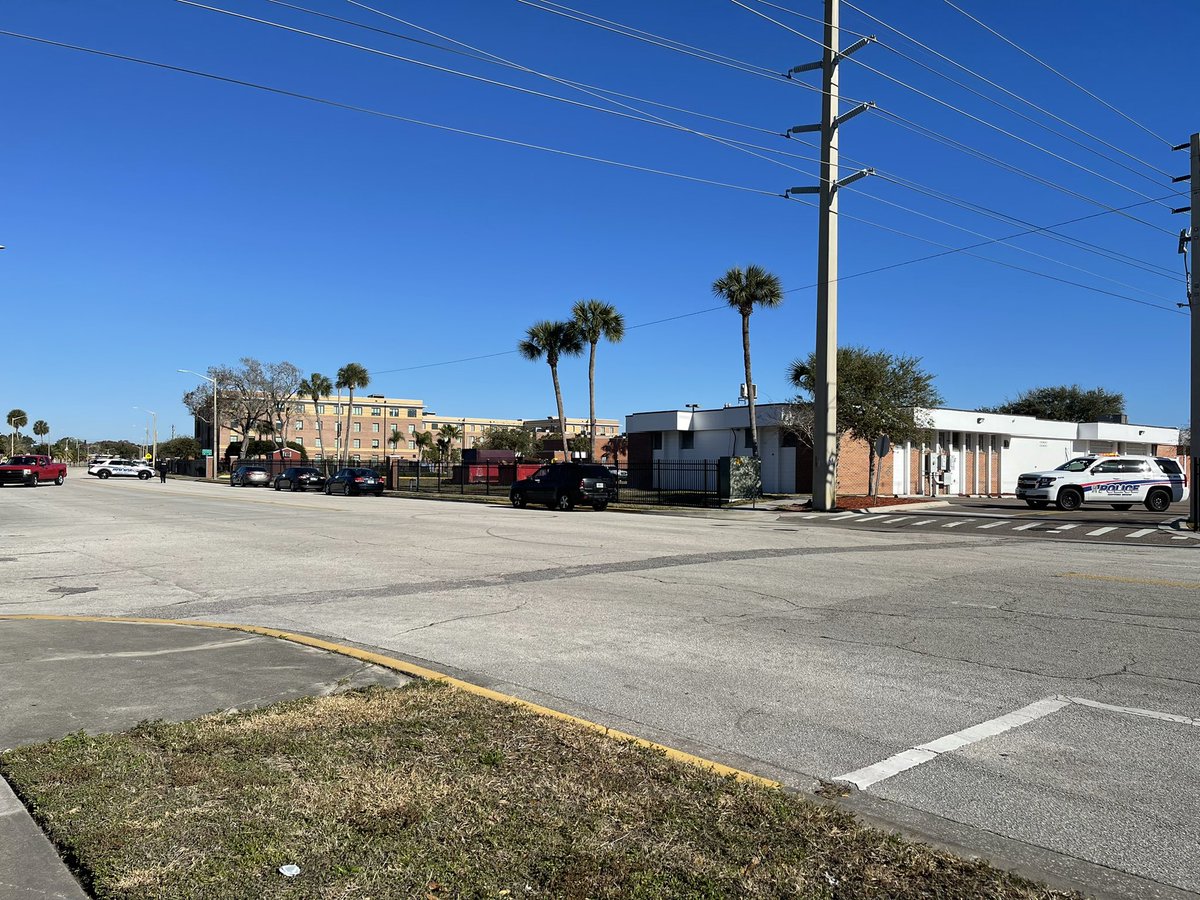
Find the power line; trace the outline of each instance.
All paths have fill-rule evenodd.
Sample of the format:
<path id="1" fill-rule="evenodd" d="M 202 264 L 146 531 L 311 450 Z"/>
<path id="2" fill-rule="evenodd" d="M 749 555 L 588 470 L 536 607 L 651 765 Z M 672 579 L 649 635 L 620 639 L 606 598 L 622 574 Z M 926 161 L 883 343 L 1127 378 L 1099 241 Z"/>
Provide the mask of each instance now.
<path id="1" fill-rule="evenodd" d="M 1080 133 L 1094 141 L 1169 179 L 1170 173 L 1111 143 L 974 70 L 847 0 L 842 0 L 843 4 L 936 57 L 1048 117 Z M 979 91 L 880 39 L 875 39 L 879 45 L 913 64 L 941 77 L 1002 108 L 1139 176 L 1159 183 L 1158 181 L 1074 139 Z M 821 19 L 766 0 L 756 0 L 761 4 L 822 25 Z M 861 37 L 858 32 L 843 28 L 848 33 Z"/>
<path id="2" fill-rule="evenodd" d="M 0 35 L 76 51 L 107 58 L 124 61 L 240 86 L 349 111 L 361 113 L 456 134 L 478 138 L 502 144 L 536 150 L 560 156 L 594 162 L 609 166 L 755 194 L 773 197 L 782 196 L 779 192 L 703 178 L 575 152 L 464 129 L 305 94 L 258 83 L 155 61 L 0 29 Z"/>
<path id="3" fill-rule="evenodd" d="M 1172 142 L 1131 117 L 1121 110 L 1089 90 L 1063 73 L 1000 33 L 949 0 L 944 0 L 945 3 L 1001 40 L 1093 99 L 1169 147 L 1173 146 Z"/>
<path id="4" fill-rule="evenodd" d="M 521 71 L 524 67 L 503 60 L 465 51 L 431 41 L 424 40 L 397 32 L 279 0 L 264 0 L 275 5 L 382 35 L 414 43 L 418 45 L 481 62 Z M 617 97 L 765 134 L 780 136 L 779 130 L 767 128 L 634 95 L 627 94 L 605 87 L 556 76 L 555 80 L 572 87 L 591 90 Z M 355 4 L 389 18 L 396 18 L 382 11 L 374 10 L 362 4 Z"/>
<path id="5" fill-rule="evenodd" d="M 932 94 L 893 76 L 865 62 L 856 56 L 849 56 L 848 59 L 869 71 L 897 85 L 905 88 L 941 106 L 1049 156 L 1082 171 L 1144 198 L 1150 199 L 1150 195 L 1122 183 L 1052 150 L 1020 136 L 1009 130 L 967 111 Z M 739 0 L 730 0 L 730 2 L 803 39 L 825 47 L 823 42 L 787 25 Z M 1161 203 L 1164 207 L 1170 209 L 1169 204 Z"/>

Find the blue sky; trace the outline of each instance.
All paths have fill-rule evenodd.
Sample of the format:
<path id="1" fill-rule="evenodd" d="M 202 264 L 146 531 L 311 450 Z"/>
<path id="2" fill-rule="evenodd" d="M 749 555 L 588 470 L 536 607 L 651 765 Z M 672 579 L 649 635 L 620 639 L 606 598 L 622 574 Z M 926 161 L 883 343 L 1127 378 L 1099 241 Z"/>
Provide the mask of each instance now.
<path id="1" fill-rule="evenodd" d="M 715 301 L 709 287 L 729 266 L 757 263 L 779 274 L 789 292 L 782 307 L 753 314 L 752 343 L 760 401 L 788 399 L 787 362 L 812 350 L 815 311 L 816 212 L 770 194 L 817 181 L 814 162 L 815 149 L 767 133 L 818 119 L 820 93 L 634 41 L 515 0 L 376 0 L 368 5 L 537 70 L 765 129 L 760 132 L 656 108 L 667 120 L 761 146 L 754 156 L 701 137 L 536 97 L 167 0 L 0 0 L 0 28 L 240 79 L 435 123 L 762 191 L 739 191 L 512 146 L 3 36 L 4 137 L 0 144 L 0 297 L 8 314 L 0 405 L 49 421 L 53 435 L 136 439 L 146 419 L 134 406 L 158 410 L 160 435 L 192 428 L 179 397 L 196 382 L 175 372 L 254 356 L 328 373 L 353 360 L 372 372 L 371 392 L 421 398 L 440 414 L 539 418 L 554 409 L 548 369 L 511 354 L 441 366 L 442 362 L 511 351 L 533 320 L 566 317 L 573 300 L 594 296 L 616 304 L 632 327 L 622 344 L 600 348 L 598 402 L 600 415 L 735 402 L 742 377 L 738 316 Z M 1168 150 L 1200 128 L 1200 110 L 1186 83 L 1200 6 L 1190 0 L 955 2 L 1156 133 L 1151 135 L 1001 42 L 942 1 L 856 0 L 856 6 L 1108 143 L 1113 150 L 998 93 L 847 7 L 842 26 L 884 38 L 854 58 L 982 120 L 973 120 L 854 62 L 842 65 L 842 92 L 1004 161 L 1041 182 L 994 167 L 869 112 L 842 127 L 841 152 L 886 174 L 1042 226 L 1170 195 L 1166 174 L 1186 173 L 1186 155 Z M 844 281 L 840 291 L 840 342 L 923 356 L 949 406 L 994 404 L 1030 386 L 1073 382 L 1125 392 L 1131 420 L 1172 425 L 1187 420 L 1187 316 L 1171 311 L 1185 293 L 1176 247 L 1183 197 L 1128 210 L 1149 225 L 1109 213 L 1062 229 L 1077 240 L 1134 258 L 1137 266 L 1034 235 L 995 245 L 972 252 L 1163 307 L 1158 309 L 959 254 Z M 842 193 L 842 276 L 940 252 L 985 240 L 1023 230 L 876 177 Z M 571 7 L 776 71 L 817 58 L 820 48 L 726 0 L 570 0 Z M 263 0 L 212 0 L 212 5 L 589 104 L 605 103 L 547 80 L 319 18 Z M 307 8 L 443 43 L 344 0 L 296 0 Z M 1081 142 L 1079 147 L 915 65 L 888 48 L 903 51 Z M 561 366 L 569 415 L 586 415 L 586 360 Z M 745 3 L 814 38 L 819 25 L 749 0 Z M 820 17 L 817 0 L 781 0 L 782 7 Z"/>

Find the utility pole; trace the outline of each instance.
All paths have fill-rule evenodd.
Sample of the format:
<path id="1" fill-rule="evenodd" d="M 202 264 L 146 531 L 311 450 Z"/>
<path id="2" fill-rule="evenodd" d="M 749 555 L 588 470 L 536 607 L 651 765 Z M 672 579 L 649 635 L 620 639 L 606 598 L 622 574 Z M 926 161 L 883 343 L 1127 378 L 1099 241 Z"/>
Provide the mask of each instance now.
<path id="1" fill-rule="evenodd" d="M 833 510 L 836 504 L 837 432 L 838 188 L 874 172 L 867 168 L 839 181 L 838 129 L 840 124 L 874 106 L 872 102 L 861 104 L 844 116 L 840 116 L 839 61 L 874 40 L 874 36 L 862 38 L 844 51 L 840 51 L 840 0 L 825 0 L 824 49 L 822 61 L 798 66 L 787 72 L 789 78 L 797 73 L 821 68 L 823 75 L 822 117 L 819 124 L 792 127 L 787 134 L 821 131 L 820 184 L 816 187 L 791 188 L 787 193 L 819 193 L 818 279 L 814 390 L 813 460 L 812 508 L 819 511 Z"/>
<path id="2" fill-rule="evenodd" d="M 1200 288 L 1197 284 L 1197 254 L 1192 251 L 1190 273 L 1187 288 L 1187 303 L 1190 315 L 1190 428 L 1191 432 L 1189 453 L 1190 463 L 1190 489 L 1189 520 L 1193 531 L 1200 531 L 1200 497 L 1195 480 L 1200 467 L 1200 449 L 1194 433 L 1200 418 Z M 1200 133 L 1193 133 L 1189 142 L 1172 148 L 1176 150 L 1190 150 L 1190 174 L 1172 179 L 1175 183 L 1190 181 L 1190 205 L 1171 211 L 1175 213 L 1190 212 L 1190 230 L 1180 234 L 1179 252 L 1186 255 L 1189 248 L 1194 251 L 1200 238 Z"/>

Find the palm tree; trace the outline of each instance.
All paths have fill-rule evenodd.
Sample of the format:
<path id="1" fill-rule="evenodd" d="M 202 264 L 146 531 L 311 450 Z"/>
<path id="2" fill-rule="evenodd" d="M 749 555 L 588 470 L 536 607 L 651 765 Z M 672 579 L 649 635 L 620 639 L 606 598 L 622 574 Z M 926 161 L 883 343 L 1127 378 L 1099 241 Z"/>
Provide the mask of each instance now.
<path id="1" fill-rule="evenodd" d="M 453 463 L 451 452 L 453 441 L 463 438 L 464 434 L 463 430 L 458 426 L 448 423 L 444 423 L 437 429 L 438 437 L 438 445 L 444 447 L 446 457 L 448 462 Z"/>
<path id="2" fill-rule="evenodd" d="M 722 298 L 741 315 L 745 374 L 751 437 L 751 451 L 754 458 L 759 458 L 758 436 L 755 409 L 754 387 L 752 379 L 749 322 L 754 307 L 759 306 L 768 308 L 777 306 L 784 300 L 780 280 L 777 276 L 756 265 L 748 265 L 744 271 L 738 267 L 732 268 L 712 284 L 712 291 L 715 296 Z"/>
<path id="3" fill-rule="evenodd" d="M 296 392 L 301 396 L 307 396 L 312 398 L 314 405 L 314 417 L 319 433 L 320 427 L 320 421 L 317 411 L 321 399 L 326 398 L 330 395 L 333 389 L 333 385 L 329 378 L 320 373 L 314 372 L 306 379 L 302 380 Z M 322 449 L 322 456 L 325 456 Z"/>
<path id="4" fill-rule="evenodd" d="M 436 443 L 434 436 L 432 432 L 427 431 L 419 433 L 415 437 L 415 442 L 418 453 L 418 463 L 423 462 L 425 452 L 433 448 Z"/>
<path id="5" fill-rule="evenodd" d="M 45 441 L 45 436 L 50 432 L 50 426 L 43 420 L 37 420 L 32 427 L 33 433 L 39 437 L 43 438 L 44 446 L 47 455 L 49 455 L 49 449 L 48 445 Z"/>
<path id="6" fill-rule="evenodd" d="M 18 408 L 10 411 L 7 415 L 7 423 L 13 430 L 12 440 L 10 442 L 10 456 L 15 454 L 15 438 L 21 428 L 28 424 L 28 417 L 25 411 Z"/>
<path id="7" fill-rule="evenodd" d="M 574 305 L 572 311 L 573 322 L 581 337 L 590 346 L 589 361 L 589 433 L 588 460 L 595 462 L 596 413 L 595 408 L 595 362 L 597 345 L 602 338 L 614 343 L 620 342 L 623 338 L 625 326 L 623 315 L 612 305 L 596 299 L 578 300 Z"/>
<path id="8" fill-rule="evenodd" d="M 398 445 L 403 438 L 403 434 L 398 427 L 393 427 L 392 431 L 387 439 L 387 443 L 391 445 L 393 452 L 397 450 Z"/>
<path id="9" fill-rule="evenodd" d="M 370 382 L 370 377 L 365 367 L 356 363 L 349 363 L 338 370 L 336 386 L 339 391 L 343 388 L 347 388 L 349 392 L 346 414 L 346 439 L 344 443 L 344 465 L 348 465 L 350 438 L 349 440 L 350 420 L 355 388 L 366 388 Z"/>
<path id="10" fill-rule="evenodd" d="M 560 356 L 579 356 L 582 352 L 582 337 L 572 322 L 555 322 L 543 320 L 532 325 L 527 331 L 526 338 L 518 343 L 518 352 L 528 360 L 537 361 L 544 357 L 551 371 L 557 406 L 564 457 L 569 460 L 570 454 L 567 441 L 565 415 L 557 368 Z"/>

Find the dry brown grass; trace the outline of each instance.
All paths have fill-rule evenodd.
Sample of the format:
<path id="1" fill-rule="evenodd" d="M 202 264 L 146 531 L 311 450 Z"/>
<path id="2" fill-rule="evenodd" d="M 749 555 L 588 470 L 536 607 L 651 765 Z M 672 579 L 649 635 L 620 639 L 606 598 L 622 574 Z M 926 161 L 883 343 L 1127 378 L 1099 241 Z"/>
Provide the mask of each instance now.
<path id="1" fill-rule="evenodd" d="M 395 690 L 374 689 L 179 724 L 147 723 L 123 735 L 71 738 L 0 755 L 0 767 L 97 898 L 315 898 L 583 897 L 1020 898 L 1064 897 L 976 861 L 966 861 L 864 826 L 838 808 L 723 777 L 667 759 L 655 751 L 430 682 Z M 276 871 L 285 862 L 301 866 L 301 876 L 287 880 Z"/>

